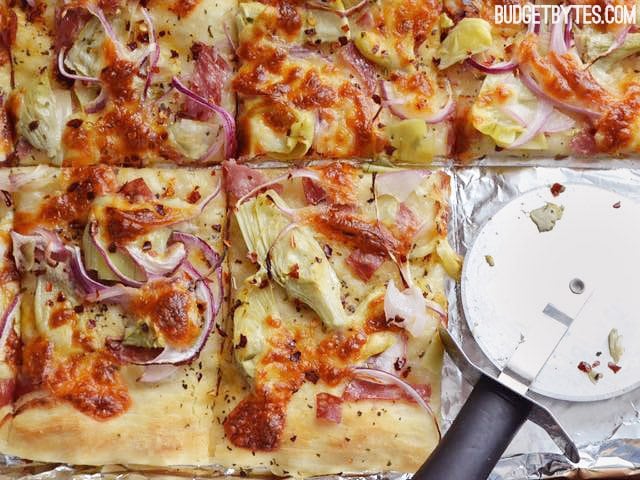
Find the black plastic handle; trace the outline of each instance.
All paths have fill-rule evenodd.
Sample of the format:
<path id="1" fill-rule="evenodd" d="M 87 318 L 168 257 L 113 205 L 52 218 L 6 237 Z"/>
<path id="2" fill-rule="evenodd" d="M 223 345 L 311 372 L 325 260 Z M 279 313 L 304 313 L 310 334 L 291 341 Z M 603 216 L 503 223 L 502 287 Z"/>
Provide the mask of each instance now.
<path id="1" fill-rule="evenodd" d="M 443 439 L 426 462 L 413 477 L 414 480 L 483 480 L 487 478 L 511 441 L 528 416 L 532 403 L 525 398 L 511 391 L 490 377 L 482 376 Z"/>

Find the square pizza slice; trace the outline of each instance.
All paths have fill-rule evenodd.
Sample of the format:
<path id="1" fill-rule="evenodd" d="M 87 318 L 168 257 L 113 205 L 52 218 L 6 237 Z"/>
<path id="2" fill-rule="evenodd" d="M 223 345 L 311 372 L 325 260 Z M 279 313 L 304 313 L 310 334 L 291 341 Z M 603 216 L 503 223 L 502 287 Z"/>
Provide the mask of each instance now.
<path id="1" fill-rule="evenodd" d="M 389 0 L 378 2 L 309 1 L 304 4 L 287 0 L 282 2 L 241 2 L 238 11 L 238 71 L 232 84 L 241 102 L 239 117 L 239 157 L 276 159 L 286 161 L 309 158 L 338 159 L 362 158 L 397 163 L 426 164 L 434 158 L 446 156 L 449 150 L 449 119 L 455 107 L 451 89 L 432 61 L 440 40 L 441 1 Z"/>
<path id="2" fill-rule="evenodd" d="M 17 188 L 12 237 L 14 259 L 22 276 L 21 332 L 22 348 L 14 408 L 6 453 L 42 461 L 97 465 L 123 463 L 159 466 L 208 463 L 213 419 L 213 391 L 216 385 L 220 338 L 214 327 L 224 313 L 223 239 L 225 226 L 225 204 L 220 171 L 177 169 L 118 169 L 102 166 L 57 169 L 41 166 L 13 170 L 11 182 Z"/>
<path id="3" fill-rule="evenodd" d="M 230 90 L 229 83 L 234 70 L 230 24 L 236 12 L 236 0 L 202 0 L 186 2 L 175 0 L 158 0 L 143 2 L 121 0 L 80 2 L 56 0 L 38 1 L 31 6 L 23 2 L 12 8 L 17 20 L 17 30 L 11 46 L 14 66 L 15 88 L 10 100 L 10 109 L 15 125 L 20 163 L 74 166 L 102 163 L 122 166 L 207 165 L 234 155 L 235 146 L 235 97 Z"/>
<path id="4" fill-rule="evenodd" d="M 456 276 L 461 262 L 447 242 L 449 176 L 441 171 L 393 171 L 372 174 L 346 163 L 332 163 L 320 167 L 292 170 L 253 170 L 243 165 L 227 162 L 225 179 L 229 192 L 231 304 L 223 348 L 222 379 L 215 410 L 216 419 L 223 427 L 222 436 L 213 440 L 216 461 L 236 468 L 265 469 L 280 475 L 306 476 L 346 472 L 414 471 L 439 441 L 440 378 L 443 352 L 436 327 L 447 319 L 445 285 L 447 274 Z"/>

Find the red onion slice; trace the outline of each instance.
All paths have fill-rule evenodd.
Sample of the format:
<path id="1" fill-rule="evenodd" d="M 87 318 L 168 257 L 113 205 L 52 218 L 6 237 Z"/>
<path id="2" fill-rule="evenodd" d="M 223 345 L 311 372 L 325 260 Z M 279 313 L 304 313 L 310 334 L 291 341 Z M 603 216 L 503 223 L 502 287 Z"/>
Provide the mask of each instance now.
<path id="1" fill-rule="evenodd" d="M 136 245 L 127 245 L 125 249 L 132 260 L 140 269 L 145 272 L 146 278 L 150 279 L 170 275 L 177 271 L 185 259 L 187 254 L 185 249 L 185 245 L 181 243 L 176 243 L 169 246 L 162 259 L 146 254 L 143 249 Z"/>
<path id="2" fill-rule="evenodd" d="M 199 104 L 215 112 L 221 120 L 225 135 L 225 155 L 227 158 L 232 157 L 235 153 L 236 146 L 235 141 L 235 135 L 236 129 L 235 120 L 232 115 L 223 108 L 208 101 L 201 96 L 191 90 L 182 83 L 177 77 L 173 77 L 172 81 L 172 85 L 180 92 Z"/>
<path id="3" fill-rule="evenodd" d="M 401 388 L 406 393 L 428 413 L 433 421 L 435 427 L 438 434 L 439 439 L 441 439 L 441 432 L 437 417 L 429 405 L 412 385 L 395 375 L 379 369 L 363 367 L 352 367 L 351 370 L 354 378 L 362 379 L 380 384 L 394 384 Z"/>
<path id="4" fill-rule="evenodd" d="M 424 120 L 427 124 L 436 124 L 445 120 L 455 112 L 455 103 L 452 90 L 449 82 L 447 81 L 446 85 L 448 93 L 448 99 L 445 105 L 439 111 L 434 114 L 429 115 L 421 114 L 408 114 L 404 108 L 405 102 L 399 101 L 393 92 L 393 88 L 390 82 L 381 81 L 381 90 L 384 101 L 384 105 L 396 116 L 401 119 L 415 118 Z"/>
<path id="5" fill-rule="evenodd" d="M 123 304 L 139 294 L 138 288 L 128 287 L 121 284 L 117 284 L 112 286 L 104 286 L 104 288 L 98 289 L 85 295 L 85 301 L 93 303 L 100 302 L 106 302 Z"/>
<path id="6" fill-rule="evenodd" d="M 404 202 L 416 189 L 426 177 L 430 176 L 431 172 L 426 170 L 402 170 L 400 171 L 384 173 L 376 175 L 375 180 L 375 189 L 378 196 L 389 195 L 393 197 L 400 203 Z"/>
<path id="7" fill-rule="evenodd" d="M 518 62 L 513 59 L 509 61 L 505 61 L 496 63 L 490 65 L 486 65 L 476 60 L 472 57 L 469 57 L 466 61 L 469 65 L 484 73 L 491 74 L 497 74 L 509 72 L 514 70 L 518 66 Z"/>
<path id="8" fill-rule="evenodd" d="M 322 10 L 333 13 L 341 17 L 347 17 L 363 9 L 367 4 L 370 0 L 361 0 L 356 4 L 349 8 L 344 10 L 337 10 L 322 2 L 317 0 L 310 0 L 306 2 L 306 6 L 310 9 Z"/>
<path id="9" fill-rule="evenodd" d="M 553 112 L 553 107 L 550 103 L 543 100 L 540 100 L 537 105 L 536 113 L 532 121 L 528 124 L 526 128 L 513 143 L 510 144 L 508 148 L 517 148 L 527 143 L 540 133 L 541 133 L 547 120 Z"/>
<path id="10" fill-rule="evenodd" d="M 10 334 L 13 329 L 16 314 L 19 310 L 19 307 L 21 296 L 20 294 L 16 294 L 5 310 L 0 318 L 0 348 L 4 347 Z"/>
<path id="11" fill-rule="evenodd" d="M 108 286 L 91 278 L 88 274 L 83 263 L 80 248 L 76 246 L 66 247 L 70 254 L 69 265 L 69 270 L 75 285 L 80 288 L 82 292 L 88 295 L 95 294 L 108 288 Z"/>
<path id="12" fill-rule="evenodd" d="M 67 71 L 64 64 L 64 57 L 67 49 L 63 47 L 58 53 L 57 60 L 57 64 L 59 72 L 62 76 L 71 80 L 75 80 L 89 83 L 93 83 L 100 82 L 99 78 L 81 75 L 73 74 Z"/>
<path id="13" fill-rule="evenodd" d="M 148 70 L 143 91 L 143 99 L 146 98 L 148 91 L 152 82 L 152 79 L 160 57 L 160 46 L 158 42 L 154 25 L 149 13 L 145 7 L 141 7 L 143 17 L 148 29 L 148 34 L 150 43 L 149 48 L 152 52 L 148 59 L 149 59 L 148 66 Z"/>
<path id="14" fill-rule="evenodd" d="M 287 180 L 298 178 L 308 178 L 317 181 L 321 181 L 321 176 L 317 171 L 302 169 L 297 169 L 265 182 L 255 187 L 238 199 L 236 203 L 236 208 L 248 199 L 265 188 L 278 184 Z"/>
<path id="15" fill-rule="evenodd" d="M 549 50 L 561 55 L 567 53 L 569 49 L 566 40 L 566 26 L 568 11 L 564 8 L 562 8 L 561 17 L 559 21 L 551 23 Z"/>
<path id="16" fill-rule="evenodd" d="M 388 284 L 384 299 L 384 305 L 385 317 L 393 323 L 408 331 L 412 336 L 417 337 L 421 336 L 429 326 L 429 324 L 434 322 L 434 317 L 429 318 L 429 311 L 438 316 L 438 321 L 442 323 L 446 322 L 446 313 L 438 303 L 424 298 L 421 290 L 414 286 L 408 288 L 403 291 L 399 291 L 395 285 L 394 281 L 390 280 Z"/>
<path id="17" fill-rule="evenodd" d="M 136 287 L 142 287 L 143 282 L 131 278 L 121 272 L 113 262 L 105 248 L 101 244 L 98 238 L 98 226 L 97 222 L 93 221 L 89 223 L 89 235 L 92 243 L 109 269 L 125 286 Z"/>
<path id="18" fill-rule="evenodd" d="M 406 363 L 407 351 L 407 338 L 405 334 L 398 334 L 396 342 L 381 353 L 372 357 L 367 360 L 366 365 L 369 368 L 373 368 L 392 373 L 397 370 L 399 371 L 403 368 L 396 369 L 396 366 L 400 367 L 404 367 Z"/>
<path id="19" fill-rule="evenodd" d="M 136 380 L 143 383 L 159 383 L 168 379 L 176 372 L 178 371 L 179 367 L 174 365 L 168 364 L 170 365 L 161 364 L 163 365 L 151 365 L 145 366 L 143 374 Z"/>
<path id="20" fill-rule="evenodd" d="M 102 87 L 98 95 L 91 101 L 84 106 L 84 109 L 86 113 L 92 114 L 102 110 L 105 108 L 108 98 L 109 98 L 108 93 L 106 88 Z"/>
<path id="21" fill-rule="evenodd" d="M 547 102 L 559 109 L 586 116 L 592 119 L 597 119 L 602 115 L 598 112 L 582 107 L 576 106 L 566 102 L 558 100 L 546 93 L 536 82 L 531 76 L 529 71 L 521 67 L 521 74 L 519 77 L 523 84 L 533 92 L 538 98 Z"/>
<path id="22" fill-rule="evenodd" d="M 9 184 L 3 187 L 2 189 L 10 192 L 14 192 L 26 185 L 35 181 L 47 179 L 51 174 L 50 168 L 44 165 L 40 165 L 26 172 L 22 171 L 17 173 L 9 173 Z"/>
<path id="23" fill-rule="evenodd" d="M 217 270 L 221 266 L 222 260 L 222 256 L 217 253 L 208 243 L 198 236 L 178 231 L 173 231 L 169 238 L 168 244 L 182 244 L 185 250 L 185 256 L 181 263 L 183 263 L 186 255 L 194 250 L 200 251 L 210 267 L 210 268 L 207 274 Z"/>

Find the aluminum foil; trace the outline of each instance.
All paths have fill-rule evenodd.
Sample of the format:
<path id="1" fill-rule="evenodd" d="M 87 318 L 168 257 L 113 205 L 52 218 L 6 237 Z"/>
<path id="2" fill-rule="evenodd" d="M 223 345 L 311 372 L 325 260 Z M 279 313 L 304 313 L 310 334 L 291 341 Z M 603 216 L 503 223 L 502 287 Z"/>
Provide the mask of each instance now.
<path id="1" fill-rule="evenodd" d="M 491 476 L 491 480 L 516 480 L 565 477 L 574 478 L 591 478 L 619 476 L 640 472 L 640 388 L 626 394 L 601 402 L 574 403 L 550 399 L 534 394 L 530 395 L 550 409 L 569 433 L 580 449 L 581 461 L 577 464 L 570 463 L 541 428 L 528 421 L 519 432 Z M 628 168 L 602 169 L 591 168 L 515 167 L 470 167 L 457 169 L 453 172 L 452 227 L 452 239 L 458 252 L 464 254 L 485 222 L 506 203 L 529 190 L 554 184 L 583 184 L 595 186 L 618 193 L 622 199 L 627 198 L 640 202 L 640 172 Z M 445 381 L 443 389 L 443 415 L 447 426 L 453 420 L 469 391 L 455 366 L 448 359 L 445 363 Z M 459 299 L 459 292 L 457 288 L 450 296 L 450 329 L 461 343 L 466 353 L 480 366 L 490 365 L 475 343 L 466 324 Z"/>

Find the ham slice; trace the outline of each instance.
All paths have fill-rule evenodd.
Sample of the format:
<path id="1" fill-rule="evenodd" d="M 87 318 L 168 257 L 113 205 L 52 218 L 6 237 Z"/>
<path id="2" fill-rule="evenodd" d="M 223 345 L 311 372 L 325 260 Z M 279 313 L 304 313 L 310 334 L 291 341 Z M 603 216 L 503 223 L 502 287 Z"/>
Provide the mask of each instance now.
<path id="1" fill-rule="evenodd" d="M 143 178 L 137 178 L 130 181 L 125 184 L 120 188 L 119 193 L 123 194 L 129 201 L 133 203 L 145 200 L 153 200 L 154 196 L 152 192 L 146 183 Z"/>
<path id="2" fill-rule="evenodd" d="M 92 15 L 86 9 L 82 8 L 59 9 L 58 8 L 55 13 L 56 24 L 54 42 L 54 50 L 56 54 L 63 48 L 69 49 L 73 44 L 77 35 Z"/>
<path id="3" fill-rule="evenodd" d="M 337 423 L 341 422 L 342 413 L 341 409 L 342 403 L 342 398 L 326 393 L 318 393 L 316 396 L 316 417 L 330 422 Z"/>
<path id="4" fill-rule="evenodd" d="M 579 155 L 591 155 L 597 153 L 597 147 L 594 134 L 586 130 L 580 133 L 579 133 L 573 137 L 570 143 L 570 146 L 573 153 Z"/>
<path id="5" fill-rule="evenodd" d="M 365 94 L 370 95 L 374 94 L 377 87 L 376 70 L 372 63 L 362 56 L 352 42 L 351 42 L 339 49 L 337 54 L 339 59 L 345 63 L 351 68 L 358 78 L 358 82 L 362 87 Z"/>
<path id="6" fill-rule="evenodd" d="M 302 182 L 305 198 L 308 204 L 313 205 L 317 205 L 322 202 L 326 201 L 327 197 L 327 192 L 316 182 L 309 178 L 303 178 Z"/>
<path id="7" fill-rule="evenodd" d="M 239 199 L 257 187 L 267 182 L 267 180 L 263 173 L 258 170 L 252 169 L 245 165 L 239 164 L 232 160 L 223 162 L 223 167 L 225 186 L 230 198 L 231 202 L 235 203 Z M 279 192 L 283 188 L 279 185 L 272 185 L 268 187 Z"/>
<path id="8" fill-rule="evenodd" d="M 381 384 L 359 379 L 353 379 L 347 386 L 342 395 L 342 401 L 349 401 L 374 400 L 388 400 L 386 401 L 401 400 L 415 402 L 412 398 L 399 387 L 395 385 L 391 385 Z M 413 385 L 414 388 L 427 403 L 431 395 L 431 389 L 430 385 L 422 384 L 417 385 Z"/>
<path id="9" fill-rule="evenodd" d="M 375 272 L 385 260 L 385 256 L 379 254 L 363 252 L 361 249 L 354 249 L 346 260 L 347 265 L 351 268 L 352 272 L 364 281 L 369 281 Z"/>
<path id="10" fill-rule="evenodd" d="M 229 66 L 225 60 L 214 46 L 205 44 L 201 42 L 195 42 L 191 49 L 195 64 L 193 72 L 190 79 L 190 89 L 194 92 L 213 104 L 220 105 L 222 98 L 222 89 L 228 75 L 229 70 Z M 186 98 L 182 113 L 189 118 L 201 121 L 206 121 L 210 119 L 214 113 L 211 109 L 207 108 L 190 98 Z"/>

